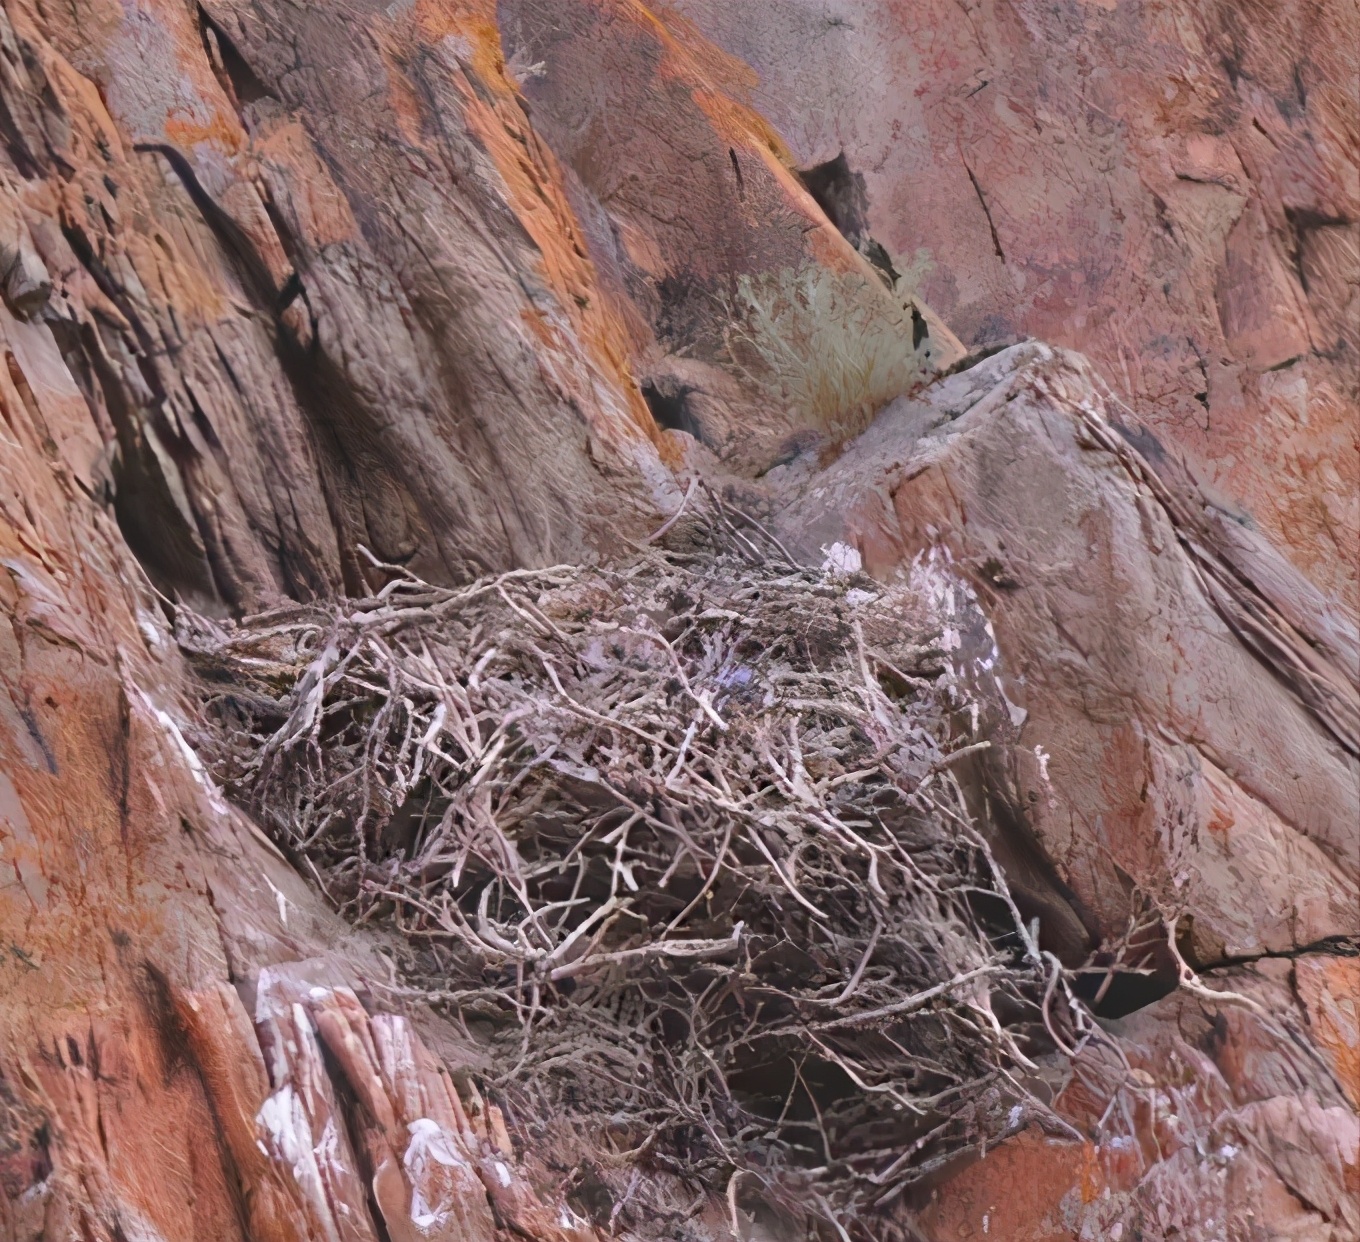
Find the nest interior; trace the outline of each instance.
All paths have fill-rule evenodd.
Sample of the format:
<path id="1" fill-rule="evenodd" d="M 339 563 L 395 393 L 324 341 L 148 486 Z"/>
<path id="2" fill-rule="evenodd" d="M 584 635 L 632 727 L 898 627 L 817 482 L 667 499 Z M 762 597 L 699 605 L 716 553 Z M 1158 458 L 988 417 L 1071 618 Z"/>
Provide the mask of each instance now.
<path id="1" fill-rule="evenodd" d="M 491 1046 L 499 1075 L 486 1087 L 582 1125 L 619 1168 L 651 1168 L 702 1192 L 758 1187 L 765 1201 L 821 1217 L 833 1236 L 852 1236 L 930 1172 L 1035 1120 L 1058 1125 L 1034 1089 L 1040 1062 L 1059 1060 L 1094 1032 L 1057 961 L 1040 950 L 966 805 L 951 765 L 979 747 L 965 695 L 944 654 L 940 620 L 921 591 L 797 565 L 753 524 L 743 527 L 719 507 L 619 568 L 559 567 L 511 572 L 456 588 L 436 588 L 392 566 L 384 588 L 367 598 L 284 607 L 231 624 L 179 612 L 178 633 L 205 690 L 198 746 L 218 779 L 350 919 L 399 929 L 407 984 Z M 647 1193 L 621 1172 L 641 1220 Z"/>

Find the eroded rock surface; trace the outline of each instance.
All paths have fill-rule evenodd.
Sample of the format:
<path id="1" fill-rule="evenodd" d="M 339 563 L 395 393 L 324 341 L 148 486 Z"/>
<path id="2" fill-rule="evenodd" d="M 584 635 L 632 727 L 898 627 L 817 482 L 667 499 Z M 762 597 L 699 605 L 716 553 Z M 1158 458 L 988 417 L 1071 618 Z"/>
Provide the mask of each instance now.
<path id="1" fill-rule="evenodd" d="M 1008 764 L 990 774 L 996 793 L 1033 832 L 1074 917 L 1099 940 L 1121 930 L 1132 885 L 1186 907 L 1197 959 L 1206 964 L 1298 948 L 1360 931 L 1356 886 L 1360 853 L 1360 703 L 1355 688 L 1358 648 L 1354 624 L 1266 545 L 1238 534 L 1079 357 L 1022 344 L 894 404 L 827 469 L 814 473 L 790 501 L 783 524 L 807 553 L 838 540 L 857 548 L 869 573 L 890 577 L 919 556 L 945 556 L 973 586 L 993 640 L 969 650 L 974 634 L 961 637 L 960 668 L 994 686 L 1002 726 L 1015 730 Z"/>
<path id="2" fill-rule="evenodd" d="M 800 167 L 815 168 L 844 155 L 847 172 L 863 181 L 866 227 L 917 279 L 922 293 L 970 347 L 1031 336 L 1085 352 L 1157 435 L 1186 454 L 1213 498 L 1252 519 L 1321 589 L 1356 606 L 1360 479 L 1356 416 L 1360 307 L 1360 117 L 1354 84 L 1360 72 L 1360 13 L 1348 0 L 1245 4 L 1219 0 L 1172 4 L 1079 0 L 1064 4 L 947 0 L 905 5 L 873 0 L 672 0 L 667 7 L 754 68 L 760 81 L 751 98 L 787 139 Z"/>
<path id="3" fill-rule="evenodd" d="M 12 1239 L 585 1239 L 610 1232 L 565 1191 L 575 1161 L 515 1140 L 475 1083 L 492 1070 L 470 1039 L 405 997 L 379 933 L 347 929 L 249 821 L 220 800 L 186 742 L 190 689 L 166 621 L 166 596 L 226 614 L 276 599 L 364 591 L 374 557 L 446 582 L 489 568 L 608 556 L 673 512 L 696 465 L 777 520 L 811 558 L 838 541 L 881 575 L 934 555 L 958 581 L 960 668 L 991 695 L 976 725 L 996 742 L 970 785 L 1046 941 L 1072 965 L 1124 930 L 1137 893 L 1181 915 L 1179 949 L 1212 988 L 1230 987 L 1256 1006 L 1179 991 L 1113 1024 L 1129 1067 L 1083 1069 L 1058 1094 L 1059 1111 L 1095 1136 L 1118 1086 L 1133 1149 L 1028 1132 L 940 1184 L 898 1222 L 925 1237 L 1343 1239 L 1355 1236 L 1357 1000 L 1355 708 L 1354 535 L 1354 108 L 1346 94 L 1349 8 L 1000 10 L 862 5 L 803 37 L 798 5 L 681 6 L 760 73 L 630 0 L 428 0 L 382 5 L 12 3 L 0 15 L 0 416 L 0 1230 Z M 876 410 L 961 359 L 957 339 L 908 289 L 914 282 L 973 344 L 1028 331 L 1089 350 L 1132 414 L 1079 359 L 1024 345 Z M 750 1231 L 752 1204 L 697 1200 L 696 1238 Z M 1309 20 L 1327 31 L 1293 72 L 1283 52 Z M 884 265 L 922 246 L 933 258 L 894 287 Z M 817 59 L 825 38 L 855 50 L 850 68 Z"/>
<path id="4" fill-rule="evenodd" d="M 1354 623 L 1261 541 L 1245 539 L 1079 357 L 1034 344 L 1016 346 L 893 404 L 825 470 L 788 466 L 781 535 L 806 553 L 837 545 L 880 579 L 907 576 L 922 559 L 948 563 L 957 575 L 955 672 L 992 702 L 970 728 L 993 743 L 971 773 L 980 816 L 992 825 L 1011 880 L 1049 948 L 1071 961 L 1107 962 L 1118 944 L 1137 946 L 1164 980 L 1179 977 L 1168 935 L 1189 964 L 1247 998 L 1215 1012 L 1207 995 L 1179 992 L 1112 1025 L 1138 1081 L 1126 1134 L 1082 1147 L 1033 1134 L 939 1189 L 925 1216 L 929 1236 L 957 1239 L 995 1230 L 1005 1238 L 1167 1237 L 1343 1239 L 1356 1228 L 1355 993 L 1360 981 L 1353 947 L 1360 932 L 1360 779 Z M 1115 1099 L 1081 1061 L 1059 1100 L 1065 1114 L 1091 1125 Z M 1107 1013 L 1125 1013 L 1151 998 L 1139 990 L 1106 992 Z M 1139 906 L 1154 913 L 1139 932 L 1129 917 Z"/>

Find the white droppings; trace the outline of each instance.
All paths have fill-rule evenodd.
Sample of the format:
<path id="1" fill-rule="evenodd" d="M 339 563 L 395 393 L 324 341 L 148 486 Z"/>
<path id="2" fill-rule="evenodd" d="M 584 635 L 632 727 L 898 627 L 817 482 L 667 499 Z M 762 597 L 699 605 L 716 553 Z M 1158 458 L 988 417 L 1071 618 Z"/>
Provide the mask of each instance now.
<path id="1" fill-rule="evenodd" d="M 860 572 L 863 564 L 862 556 L 859 550 L 851 545 L 838 541 L 822 549 L 825 558 L 821 567 L 823 572 L 835 575 L 846 576 Z"/>
<path id="2" fill-rule="evenodd" d="M 1041 778 L 1046 784 L 1050 783 L 1049 768 L 1049 764 L 1051 756 L 1044 752 L 1041 745 L 1036 744 L 1034 748 L 1034 753 L 1039 764 Z"/>
<path id="3" fill-rule="evenodd" d="M 472 1176 L 471 1165 L 463 1154 L 455 1137 L 430 1118 L 420 1118 L 407 1125 L 410 1140 L 403 1156 L 403 1169 L 412 1188 L 410 1214 L 413 1223 L 423 1234 L 446 1230 L 451 1223 L 457 1197 L 447 1180 L 438 1175 L 436 1167 L 464 1169 Z M 432 1186 L 442 1186 L 444 1191 L 435 1202 L 429 1197 Z"/>
<path id="4" fill-rule="evenodd" d="M 993 679 L 1001 698 L 1005 704 L 1013 727 L 1020 728 L 1028 717 L 1028 713 L 1026 709 L 1015 704 L 1007 695 L 1000 677 L 994 675 Z"/>
<path id="5" fill-rule="evenodd" d="M 142 695 L 144 700 L 154 713 L 157 720 L 166 731 L 171 735 L 195 780 L 204 790 L 214 810 L 224 815 L 229 814 L 227 805 L 216 785 L 209 776 L 196 753 L 185 738 L 176 722 L 169 713 L 157 707 Z"/>
<path id="6" fill-rule="evenodd" d="M 333 1117 L 328 1117 L 323 1127 L 321 1135 L 313 1149 L 318 1165 L 329 1165 L 333 1167 L 343 1167 L 343 1155 L 339 1130 Z"/>
<path id="7" fill-rule="evenodd" d="M 309 1121 L 304 1107 L 290 1084 L 286 1084 L 263 1101 L 256 1118 L 257 1124 L 269 1138 L 272 1156 L 291 1165 L 295 1176 L 302 1181 L 308 1163 L 314 1163 Z"/>
<path id="8" fill-rule="evenodd" d="M 287 909 L 287 900 L 284 894 L 273 883 L 266 874 L 264 878 L 269 887 L 274 893 L 281 922 L 286 927 L 288 922 Z"/>
<path id="9" fill-rule="evenodd" d="M 153 617 L 144 610 L 138 609 L 136 614 L 138 628 L 151 651 L 158 651 L 164 646 L 164 640 L 160 628 Z"/>
<path id="10" fill-rule="evenodd" d="M 511 1186 L 513 1178 L 509 1167 L 504 1163 L 500 1161 L 495 1161 L 494 1166 L 498 1178 L 502 1186 L 507 1188 Z"/>

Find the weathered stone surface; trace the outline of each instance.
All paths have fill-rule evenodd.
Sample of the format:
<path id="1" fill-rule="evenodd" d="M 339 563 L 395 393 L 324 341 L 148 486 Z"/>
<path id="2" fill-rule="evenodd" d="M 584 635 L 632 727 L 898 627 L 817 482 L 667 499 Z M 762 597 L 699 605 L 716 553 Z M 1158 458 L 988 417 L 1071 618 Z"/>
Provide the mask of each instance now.
<path id="1" fill-rule="evenodd" d="M 1133 888 L 1189 916 L 1194 956 L 1204 964 L 1293 949 L 1360 931 L 1360 785 L 1355 626 L 1344 610 L 1326 605 L 1299 575 L 1261 544 L 1248 564 L 1223 534 L 1210 505 L 1081 360 L 1038 345 L 1021 345 L 888 407 L 869 430 L 789 499 L 784 526 L 807 554 L 836 540 L 858 547 L 869 572 L 889 576 L 921 555 L 946 555 L 976 594 L 990 629 L 978 649 L 960 648 L 960 672 L 1003 694 L 1014 743 L 988 774 L 994 797 L 1010 806 L 1017 824 L 1029 824 L 1054 871 L 1053 888 L 1097 942 L 1122 931 Z"/>
<path id="2" fill-rule="evenodd" d="M 1255 522 L 1321 589 L 1356 606 L 1360 512 L 1360 442 L 1356 441 L 1360 367 L 1360 114 L 1354 84 L 1360 72 L 1360 11 L 1348 0 L 1256 3 L 1198 0 L 1188 4 L 950 0 L 905 4 L 875 0 L 671 0 L 666 8 L 754 67 L 760 81 L 751 96 L 806 168 L 843 155 L 867 191 L 867 223 L 874 236 L 919 273 L 921 292 L 970 347 L 1031 336 L 1084 352 L 1160 438 L 1187 455 L 1211 496 Z"/>
<path id="3" fill-rule="evenodd" d="M 532 1184 L 491 1111 L 450 1084 L 479 1054 L 436 1022 L 419 1038 L 375 946 L 329 918 L 316 895 L 212 790 L 187 745 L 183 673 L 155 591 L 213 610 L 245 610 L 273 597 L 364 590 L 363 553 L 445 580 L 495 566 L 603 556 L 680 499 L 669 467 L 693 440 L 657 421 L 634 375 L 681 375 L 698 417 L 724 410 L 729 428 L 712 448 L 752 470 L 813 410 L 758 412 L 781 377 L 721 370 L 718 294 L 741 278 L 827 282 L 860 319 L 908 315 L 891 379 L 902 388 L 959 352 L 928 311 L 911 318 L 784 167 L 776 135 L 704 76 L 716 50 L 678 46 L 637 6 L 578 4 L 550 103 L 568 111 L 607 80 L 606 118 L 641 108 L 685 126 L 687 177 L 645 143 L 613 153 L 612 172 L 640 193 L 610 196 L 545 101 L 546 143 L 503 55 L 492 5 L 122 7 L 94 2 L 62 15 L 16 2 L 0 18 L 4 156 L 0 161 L 0 311 L 5 635 L 0 848 L 0 1232 L 11 1238 L 479 1238 L 507 1228 L 544 1241 L 584 1237 L 586 1228 L 541 1166 Z M 652 77 L 565 73 L 601 31 L 626 62 L 652 65 Z M 894 388 L 822 409 L 833 434 L 859 429 Z M 677 322 L 670 286 L 697 291 L 695 327 Z M 664 351 L 693 345 L 706 332 L 709 353 L 663 368 Z"/>
<path id="4" fill-rule="evenodd" d="M 545 141 L 502 55 L 493 6 L 428 2 L 370 11 L 227 3 L 190 10 L 86 5 L 73 25 L 17 3 L 6 13 L 12 124 L 6 297 L 25 316 L 42 304 L 106 450 L 99 457 L 128 540 L 162 588 L 231 609 L 277 594 L 360 589 L 363 568 L 356 546 L 438 578 L 496 566 L 595 556 L 677 497 L 657 452 L 666 444 L 632 375 L 658 360 L 658 332 L 673 350 L 713 337 L 721 293 L 741 275 L 818 273 L 870 316 L 892 303 L 888 293 L 779 161 L 782 147 L 764 122 L 715 91 L 695 54 L 676 48 L 646 12 L 618 2 L 554 10 L 564 32 L 553 46 Z M 646 111 L 685 126 L 684 168 L 706 167 L 706 180 L 656 163 L 657 142 L 610 143 L 609 172 L 633 197 L 592 177 L 590 145 L 569 138 L 568 116 L 584 106 L 616 120 Z M 944 332 L 920 350 L 922 367 L 953 360 Z M 602 45 L 650 78 L 581 57 Z M 692 231 L 702 221 L 719 221 L 716 236 Z M 594 82 L 618 88 L 597 102 Z M 765 439 L 783 434 L 777 410 Z"/>
<path id="5" fill-rule="evenodd" d="M 526 1235 L 554 1242 L 587 1236 L 560 1226 L 563 1203 L 540 1199 L 478 1096 L 463 1103 L 444 1062 L 461 1071 L 477 1066 L 477 1052 L 442 1030 L 443 1060 L 433 1055 L 390 990 L 391 970 L 375 942 L 342 925 L 257 830 L 220 800 L 183 737 L 190 718 L 177 649 L 152 590 L 114 524 L 78 484 L 84 449 L 51 376 L 13 363 L 0 382 L 5 437 L 0 460 L 0 582 L 5 608 L 0 789 L 0 1232 L 5 1239 L 252 1239 L 287 1242 L 317 1239 L 493 1239 L 497 1228 L 488 1196 L 520 1195 L 499 1219 L 530 1219 Z M 34 331 L 0 313 L 12 361 Z"/>
<path id="6" fill-rule="evenodd" d="M 592 1238 L 539 1151 L 518 1149 L 473 1084 L 483 1053 L 400 994 L 378 933 L 356 934 L 209 784 L 186 743 L 187 685 L 156 591 L 226 613 L 276 598 L 364 590 L 370 553 L 443 581 L 498 566 L 608 556 L 674 508 L 695 465 L 772 513 L 811 556 L 839 539 L 882 575 L 947 551 L 958 581 L 960 674 L 988 678 L 988 761 L 965 775 L 1049 944 L 1073 961 L 1125 927 L 1133 889 L 1181 916 L 1181 949 L 1212 983 L 1252 997 L 1268 1014 L 1180 992 L 1114 1025 L 1131 1067 L 1128 1125 L 1097 1148 L 1026 1134 L 938 1186 L 918 1223 L 926 1237 L 1344 1239 L 1355 1236 L 1356 961 L 1336 954 L 1356 929 L 1355 602 L 1355 129 L 1347 6 L 995 8 L 679 4 L 760 73 L 631 0 L 432 0 L 379 4 L 10 2 L 0 15 L 0 650 L 0 1236 L 19 1240 Z M 934 268 L 906 270 L 970 344 L 1031 332 L 1085 349 L 1138 413 L 1126 416 L 1085 363 L 1035 345 L 1008 352 L 874 412 L 962 355 L 956 338 L 924 305 L 880 280 L 875 239 L 900 257 L 928 247 Z M 1107 1098 L 1073 1080 L 1059 1108 L 1089 1133 Z M 730 1237 L 729 1204 L 717 1198 L 695 1216 L 699 1236 Z"/>
<path id="7" fill-rule="evenodd" d="M 1258 1242 L 1283 1238 L 1338 1242 L 1360 1229 L 1356 1179 L 1360 1171 L 1360 1125 L 1327 1067 L 1285 1034 L 1301 1031 L 1305 1012 L 1292 993 L 1291 962 L 1272 961 L 1226 973 L 1231 986 L 1262 1004 L 1270 1016 L 1259 1016 L 1237 1007 L 1208 1008 L 1189 997 L 1173 996 L 1115 1025 L 1136 1084 L 1125 1099 L 1125 1131 L 1102 1144 L 1064 1142 L 1029 1133 L 970 1167 L 937 1191 L 919 1216 L 925 1235 L 940 1242 L 994 1236 L 1013 1242 L 1067 1242 L 1072 1239 L 1186 1238 L 1195 1242 Z M 1089 1089 L 1080 1073 L 1064 1097 L 1074 1117 L 1103 1109 L 1107 1096 Z M 1354 958 L 1341 963 L 1355 988 Z"/>
<path id="8" fill-rule="evenodd" d="M 1164 926 L 1177 927 L 1179 952 L 1261 1006 L 1249 1012 L 1179 993 L 1112 1026 L 1140 1084 L 1125 1130 L 1086 1147 L 1031 1134 L 940 1187 L 924 1216 L 928 1236 L 951 1240 L 994 1232 L 1004 1238 L 1348 1238 L 1357 1226 L 1356 959 L 1327 955 L 1360 936 L 1360 782 L 1354 622 L 1262 543 L 1245 544 L 1083 359 L 1035 343 L 1013 347 L 891 406 L 824 471 L 794 464 L 768 477 L 786 488 L 779 532 L 807 555 L 836 543 L 855 549 L 868 572 L 889 579 L 928 557 L 956 574 L 956 676 L 991 697 L 992 709 L 960 727 L 993 743 L 969 775 L 980 812 L 989 804 L 998 848 L 1025 912 L 1040 918 L 1041 942 L 1073 963 L 1119 942 L 1140 906 L 1151 914 L 1139 944 L 1166 980 L 1177 977 Z M 1087 1134 L 1114 1095 L 1083 1080 L 1080 1068 L 1059 1105 Z"/>

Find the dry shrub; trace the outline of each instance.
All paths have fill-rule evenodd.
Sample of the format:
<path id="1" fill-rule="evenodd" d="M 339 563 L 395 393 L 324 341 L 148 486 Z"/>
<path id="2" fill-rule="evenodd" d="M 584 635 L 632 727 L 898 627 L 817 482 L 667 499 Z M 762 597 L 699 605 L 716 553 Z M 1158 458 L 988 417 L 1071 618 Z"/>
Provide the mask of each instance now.
<path id="1" fill-rule="evenodd" d="M 509 573 L 455 589 L 435 588 L 400 571 L 372 598 L 283 608 L 230 625 L 182 614 L 180 636 L 208 686 L 201 747 L 219 778 L 355 921 L 388 920 L 414 945 L 407 978 L 497 1046 L 500 1091 L 528 1093 L 537 1112 L 578 1118 L 612 1160 L 625 1226 L 675 1239 L 685 1231 L 636 1171 L 670 1171 L 663 1183 L 761 1197 L 820 1217 L 844 1238 L 965 1146 L 989 1143 L 1047 1113 L 1025 1088 L 1032 1055 L 1079 1034 L 1083 1019 L 1056 961 L 1038 950 L 961 798 L 950 761 L 977 744 L 958 725 L 969 716 L 937 646 L 940 626 L 921 594 L 796 567 L 756 531 L 710 507 L 721 549 L 688 554 L 648 551 L 620 569 L 558 567 Z"/>
<path id="2" fill-rule="evenodd" d="M 925 326 L 914 323 L 909 296 L 889 293 L 875 277 L 859 272 L 836 272 L 820 264 L 801 269 L 739 276 L 735 295 L 725 302 L 727 352 L 746 379 L 760 388 L 778 390 L 796 422 L 846 435 L 861 431 L 874 412 L 921 381 L 923 374 L 917 338 Z"/>

